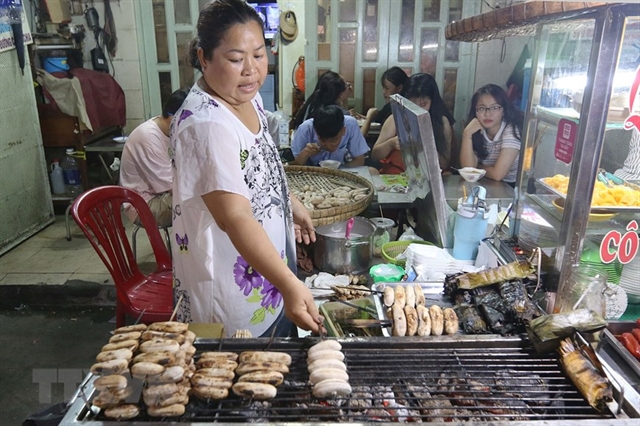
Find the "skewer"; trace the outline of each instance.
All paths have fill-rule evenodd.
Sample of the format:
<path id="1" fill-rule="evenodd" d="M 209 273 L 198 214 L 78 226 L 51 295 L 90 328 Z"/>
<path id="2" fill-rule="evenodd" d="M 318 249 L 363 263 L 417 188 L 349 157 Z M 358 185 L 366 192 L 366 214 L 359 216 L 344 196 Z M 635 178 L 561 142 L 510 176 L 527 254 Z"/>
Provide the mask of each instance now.
<path id="1" fill-rule="evenodd" d="M 369 314 L 377 317 L 377 312 L 371 309 L 365 308 L 349 302 L 335 298 L 332 301 L 338 302 L 346 305 L 356 309 L 360 310 Z"/>
<path id="2" fill-rule="evenodd" d="M 335 285 L 331 287 L 340 289 L 358 291 L 367 292 L 375 294 L 383 294 L 383 292 L 381 291 L 369 289 L 359 288 L 351 288 L 347 286 L 343 286 Z"/>
<path id="3" fill-rule="evenodd" d="M 173 321 L 179 307 L 183 298 L 183 295 L 181 295 L 178 300 L 170 318 L 169 321 Z"/>

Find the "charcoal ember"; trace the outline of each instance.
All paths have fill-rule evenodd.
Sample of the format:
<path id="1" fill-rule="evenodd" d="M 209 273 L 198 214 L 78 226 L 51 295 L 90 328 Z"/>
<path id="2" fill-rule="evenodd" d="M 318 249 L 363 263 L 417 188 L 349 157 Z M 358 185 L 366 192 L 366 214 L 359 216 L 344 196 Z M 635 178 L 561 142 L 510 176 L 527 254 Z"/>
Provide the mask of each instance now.
<path id="1" fill-rule="evenodd" d="M 475 406 L 479 398 L 488 397 L 491 395 L 491 386 L 477 379 L 474 379 L 463 373 L 451 372 L 453 373 L 441 373 L 437 383 L 437 391 L 448 397 L 453 405 L 462 406 Z"/>
<path id="2" fill-rule="evenodd" d="M 501 297 L 503 298 L 507 308 L 507 320 L 522 321 L 529 321 L 542 314 L 535 305 L 531 301 L 526 292 L 524 284 L 519 280 L 502 282 L 498 285 Z"/>
<path id="3" fill-rule="evenodd" d="M 454 309 L 463 328 L 466 334 L 481 334 L 490 333 L 486 323 L 478 312 L 475 306 L 471 305 L 464 306 L 456 306 Z"/>
<path id="4" fill-rule="evenodd" d="M 496 389 L 503 392 L 508 396 L 512 396 L 526 402 L 528 405 L 539 406 L 546 406 L 553 400 L 552 393 L 546 380 L 534 373 L 529 373 L 508 369 L 506 370 L 499 370 L 495 372 L 495 385 Z"/>
<path id="5" fill-rule="evenodd" d="M 448 399 L 440 399 L 434 398 L 428 388 L 424 386 L 409 385 L 407 388 L 413 395 L 420 410 L 421 415 L 426 418 L 425 420 L 429 422 L 449 422 L 456 416 L 457 408 L 456 410 Z"/>
<path id="6" fill-rule="evenodd" d="M 368 392 L 356 391 L 354 390 L 351 395 L 348 401 L 347 406 L 356 410 L 361 409 L 366 409 L 372 405 L 371 400 L 372 402 L 373 395 Z"/>

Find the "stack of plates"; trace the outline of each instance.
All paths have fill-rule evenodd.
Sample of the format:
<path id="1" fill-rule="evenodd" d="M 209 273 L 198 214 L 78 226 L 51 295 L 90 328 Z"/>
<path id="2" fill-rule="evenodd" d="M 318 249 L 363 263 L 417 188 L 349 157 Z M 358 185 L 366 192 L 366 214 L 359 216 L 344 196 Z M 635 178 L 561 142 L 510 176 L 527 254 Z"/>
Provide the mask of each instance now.
<path id="1" fill-rule="evenodd" d="M 423 278 L 427 276 L 429 280 L 435 280 L 444 279 L 445 275 L 463 272 L 470 272 L 479 269 L 474 266 L 475 260 L 459 260 L 454 258 L 446 249 L 442 249 L 432 245 L 416 244 L 411 244 L 404 253 L 407 259 L 406 270 L 414 269 L 418 275 L 422 275 Z"/>
<path id="2" fill-rule="evenodd" d="M 629 303 L 634 304 L 640 304 L 640 256 L 636 255 L 633 260 L 624 266 L 620 278 L 619 285 L 626 291 Z"/>
<path id="3" fill-rule="evenodd" d="M 523 249 L 530 250 L 537 247 L 546 248 L 551 248 L 555 249 L 557 243 L 558 233 L 550 224 L 533 210 L 525 208 L 521 218 L 518 242 Z"/>
<path id="4" fill-rule="evenodd" d="M 617 260 L 608 264 L 603 263 L 601 260 L 599 250 L 590 248 L 584 250 L 580 258 L 580 264 L 583 265 L 596 267 L 608 273 L 608 283 L 619 284 L 623 267 L 623 265 Z"/>

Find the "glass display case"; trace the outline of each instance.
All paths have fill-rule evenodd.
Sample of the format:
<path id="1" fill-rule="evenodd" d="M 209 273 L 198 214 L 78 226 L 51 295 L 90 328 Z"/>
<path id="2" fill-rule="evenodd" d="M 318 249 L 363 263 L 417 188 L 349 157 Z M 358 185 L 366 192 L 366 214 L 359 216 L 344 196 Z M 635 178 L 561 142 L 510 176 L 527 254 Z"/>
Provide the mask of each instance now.
<path id="1" fill-rule="evenodd" d="M 524 70 L 525 121 L 518 182 L 510 219 L 510 237 L 496 241 L 498 246 L 529 250 L 538 247 L 543 248 L 542 265 L 550 295 L 546 308 L 552 311 L 556 294 L 562 294 L 573 265 L 594 264 L 609 273 L 608 281 L 618 284 L 626 290 L 630 303 L 640 303 L 640 265 L 638 228 L 640 223 L 640 52 L 640 7 L 636 4 L 615 4 L 576 2 L 529 1 L 452 23 L 446 29 L 447 39 L 463 41 L 481 41 L 512 36 L 534 36 L 534 53 L 529 67 Z"/>

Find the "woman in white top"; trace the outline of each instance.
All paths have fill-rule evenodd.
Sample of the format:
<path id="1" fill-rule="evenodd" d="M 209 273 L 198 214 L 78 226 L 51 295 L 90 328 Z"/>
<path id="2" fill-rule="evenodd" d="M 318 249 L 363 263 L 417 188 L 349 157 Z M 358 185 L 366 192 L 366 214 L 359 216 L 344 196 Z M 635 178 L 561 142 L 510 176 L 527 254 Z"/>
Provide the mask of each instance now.
<path id="1" fill-rule="evenodd" d="M 513 185 L 517 176 L 519 155 L 521 147 L 521 140 L 523 117 L 522 113 L 511 104 L 505 91 L 497 85 L 489 84 L 478 89 L 472 98 L 470 111 L 468 117 L 469 124 L 464 128 L 460 153 L 460 162 L 462 167 L 474 167 L 486 170 L 486 177 L 494 180 L 506 182 Z"/>
<path id="2" fill-rule="evenodd" d="M 222 322 L 228 337 L 239 329 L 248 329 L 255 337 L 269 335 L 275 326 L 280 324 L 275 335 L 288 335 L 294 328 L 282 315 L 303 329 L 319 332 L 322 322 L 311 293 L 295 274 L 296 256 L 295 241 L 315 241 L 315 233 L 309 213 L 300 202 L 290 195 L 285 173 L 275 144 L 270 136 L 259 90 L 267 75 L 267 55 L 261 19 L 244 0 L 219 0 L 208 4 L 201 10 L 197 25 L 197 34 L 190 47 L 190 64 L 202 73 L 172 122 L 171 129 L 172 164 L 174 169 L 173 202 L 173 231 L 177 244 L 173 245 L 174 283 L 176 300 L 180 300 L 177 320 L 203 323 Z"/>

